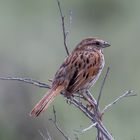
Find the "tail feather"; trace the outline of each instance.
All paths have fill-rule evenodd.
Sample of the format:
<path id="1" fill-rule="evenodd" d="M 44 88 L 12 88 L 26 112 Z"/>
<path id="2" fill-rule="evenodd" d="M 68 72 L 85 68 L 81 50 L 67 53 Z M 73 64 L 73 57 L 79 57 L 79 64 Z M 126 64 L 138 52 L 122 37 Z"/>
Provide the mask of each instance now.
<path id="1" fill-rule="evenodd" d="M 60 86 L 58 87 L 54 90 L 54 89 L 49 90 L 44 96 L 36 105 L 32 110 L 30 113 L 30 116 L 32 116 L 36 117 L 40 115 L 40 113 L 44 112 L 48 107 L 53 100 L 54 100 L 55 96 L 56 96 L 65 88 L 61 86 Z"/>

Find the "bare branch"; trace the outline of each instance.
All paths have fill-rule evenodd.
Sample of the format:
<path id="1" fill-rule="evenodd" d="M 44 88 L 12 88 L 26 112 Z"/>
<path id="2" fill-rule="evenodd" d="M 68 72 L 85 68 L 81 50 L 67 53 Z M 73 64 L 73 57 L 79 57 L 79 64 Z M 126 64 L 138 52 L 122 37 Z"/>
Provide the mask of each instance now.
<path id="1" fill-rule="evenodd" d="M 106 79 L 108 75 L 110 68 L 111 67 L 108 67 L 104 78 L 102 83 L 101 86 L 99 94 L 97 101 L 96 111 L 97 110 L 98 110 L 100 100 L 103 90 L 103 88 L 105 84 Z"/>
<path id="2" fill-rule="evenodd" d="M 49 88 L 51 87 L 47 84 L 34 80 L 30 78 L 26 78 L 16 77 L 0 77 L 0 80 L 6 80 L 19 81 L 33 85 L 41 88 Z"/>
<path id="3" fill-rule="evenodd" d="M 87 109 L 85 105 L 84 107 L 83 103 L 82 105 L 80 101 L 80 104 L 77 99 L 73 98 L 72 97 L 71 102 L 76 108 L 80 109 L 80 111 L 81 111 L 94 123 L 98 122 L 97 123 L 97 125 L 95 126 L 97 129 L 98 130 L 102 133 L 107 140 L 114 140 L 114 139 L 110 133 L 108 131 L 103 124 L 99 119 L 100 118 L 96 118 L 98 117 L 92 112 L 88 110 Z"/>
<path id="4" fill-rule="evenodd" d="M 10 80 L 19 81 L 31 84 L 38 87 L 45 88 L 49 88 L 51 87 L 47 84 L 40 82 L 39 81 L 28 78 L 23 78 L 13 77 L 9 77 L 3 78 L 5 77 L 0 77 L 1 80 Z M 95 114 L 91 112 L 88 110 L 87 111 L 86 105 L 85 107 L 82 103 L 81 105 L 81 101 L 77 100 L 74 98 L 71 100 L 71 104 L 75 105 L 75 107 L 79 108 L 92 122 L 93 120 L 93 123 L 97 122 L 96 120 L 97 118 L 95 120 Z M 100 130 L 101 128 L 101 131 L 105 136 L 106 134 L 107 140 L 112 140 L 114 139 L 110 139 L 110 135 L 111 136 L 108 131 L 107 132 L 104 126 L 97 125 L 99 126 L 96 127 Z M 54 120 L 52 120 L 52 121 L 57 129 L 62 133 L 60 134 L 64 134 L 65 135 L 61 129 L 59 127 L 56 121 L 56 115 L 55 110 L 53 110 L 54 114 Z M 66 136 L 65 138 L 67 138 L 67 140 L 71 140 Z M 65 94 L 63 93 L 62 93 L 63 95 Z"/>
<path id="5" fill-rule="evenodd" d="M 58 125 L 56 115 L 56 111 L 54 107 L 53 105 L 53 109 L 54 119 L 52 119 L 52 118 L 48 120 L 52 121 L 56 128 L 62 135 L 66 140 L 70 140 L 70 139 L 62 130 Z"/>
<path id="6" fill-rule="evenodd" d="M 57 0 L 57 2 L 60 14 L 62 24 L 63 38 L 65 49 L 68 56 L 69 54 L 69 53 L 67 45 L 67 34 L 68 34 L 65 29 L 65 17 L 62 12 L 59 0 Z"/>
<path id="7" fill-rule="evenodd" d="M 39 81 L 28 78 L 24 78 L 12 77 L 0 77 L 1 80 L 10 80 L 19 81 L 27 83 L 34 85 L 38 87 L 45 88 L 49 88 L 51 87 L 47 84 L 40 82 Z M 74 97 L 71 101 L 71 103 L 83 112 L 93 123 L 98 122 L 94 120 L 98 119 L 96 117 L 95 119 L 95 114 L 91 112 L 88 110 L 87 109 L 85 105 L 84 107 L 83 103 L 82 105 L 80 100 L 80 103 L 78 99 L 77 101 Z M 134 93 L 130 90 L 124 93 L 124 94 L 120 96 L 108 105 L 103 109 L 102 114 L 103 114 L 110 108 L 115 104 L 125 97 L 137 96 L 135 95 L 137 94 L 131 94 Z M 98 129 L 106 135 L 107 138 L 108 136 L 108 140 L 112 140 L 114 139 L 109 139 L 109 137 L 112 137 L 106 129 L 105 130 L 103 125 L 103 127 L 98 125 L 99 126 L 95 126 L 99 128 Z M 56 115 L 55 113 L 55 109 L 54 112 L 55 116 Z M 55 126 L 58 126 L 58 124 L 56 123 L 57 125 Z M 95 99 L 92 100 L 95 101 Z M 64 95 L 63 92 L 62 94 Z"/>
<path id="8" fill-rule="evenodd" d="M 112 102 L 106 106 L 105 107 L 102 112 L 104 114 L 108 109 L 112 107 L 112 105 L 116 104 L 117 103 L 122 99 L 126 97 L 136 96 L 136 94 L 134 94 L 132 90 L 128 90 L 130 91 L 126 91 L 123 95 L 120 96 Z"/>
<path id="9" fill-rule="evenodd" d="M 98 114 L 98 111 L 101 115 L 100 111 L 99 107 L 99 103 L 101 98 L 101 96 L 103 92 L 103 88 L 105 84 L 106 79 L 108 75 L 110 68 L 108 67 L 104 78 L 102 83 L 101 86 L 97 100 L 97 103 L 95 107 L 95 114 L 96 114 L 100 117 Z M 99 129 L 97 129 L 97 138 L 95 139 L 100 140 L 101 138 L 102 137 L 103 137 L 102 134 L 101 134 Z M 102 117 L 103 116 L 101 116 L 101 117 Z M 103 139 L 104 138 L 102 138 L 102 139 Z"/>
<path id="10" fill-rule="evenodd" d="M 0 77 L 1 80 L 10 80 L 19 81 L 27 83 L 34 85 L 38 87 L 45 88 L 50 88 L 50 86 L 49 85 L 35 80 L 28 78 L 23 78 L 13 77 L 9 77 L 3 78 L 5 77 Z M 99 119 L 95 118 L 95 114 L 94 113 L 89 111 L 89 109 L 88 111 L 85 105 L 84 107 L 83 103 L 82 105 L 80 100 L 80 103 L 78 99 L 77 101 L 75 98 L 72 98 L 71 102 L 73 105 L 81 110 L 93 123 L 98 122 L 98 120 Z M 109 133 L 106 129 L 103 124 L 99 123 L 96 127 L 98 129 L 104 134 L 107 139 L 108 140 L 113 140 L 112 136 Z M 53 110 L 54 114 L 54 120 L 52 120 L 52 121 L 57 129 L 61 132 L 62 135 L 65 135 L 63 136 L 67 139 L 65 140 L 70 140 L 63 132 L 59 127 L 57 122 L 56 121 L 56 114 L 55 109 Z M 62 93 L 63 95 L 65 94 L 63 93 Z"/>

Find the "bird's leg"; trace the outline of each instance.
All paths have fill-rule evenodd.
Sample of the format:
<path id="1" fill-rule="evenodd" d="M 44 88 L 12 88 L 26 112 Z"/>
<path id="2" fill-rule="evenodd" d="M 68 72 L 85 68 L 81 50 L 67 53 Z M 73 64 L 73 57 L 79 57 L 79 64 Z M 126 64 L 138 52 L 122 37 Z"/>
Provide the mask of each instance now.
<path id="1" fill-rule="evenodd" d="M 93 101 L 94 105 L 97 105 L 97 101 L 96 100 L 92 95 L 89 90 L 86 90 L 86 95 Z"/>
<path id="2" fill-rule="evenodd" d="M 90 111 L 95 109 L 96 105 L 97 104 L 95 99 L 93 98 L 91 94 L 89 94 L 87 90 L 83 90 L 81 92 L 80 90 L 80 94 L 84 97 L 82 98 L 89 103 L 86 105 L 88 110 L 90 110 Z"/>
<path id="3" fill-rule="evenodd" d="M 71 92 L 65 91 L 65 93 L 63 94 L 66 98 L 66 101 L 70 106 L 72 98 L 76 97 L 74 95 L 74 94 L 69 93 Z"/>
<path id="4" fill-rule="evenodd" d="M 87 106 L 88 110 L 93 111 L 94 111 L 95 115 L 97 115 L 100 119 L 101 121 L 102 119 L 102 113 L 100 111 L 99 106 L 97 109 L 97 101 L 96 100 L 92 95 L 89 90 L 85 90 L 87 91 L 82 92 L 82 94 L 84 98 L 88 103 L 86 106 Z"/>
<path id="5" fill-rule="evenodd" d="M 86 95 L 89 99 L 88 100 L 87 108 L 90 108 L 88 109 L 94 111 L 94 107 L 95 109 L 97 105 L 97 102 L 90 92 L 88 91 L 90 90 L 86 90 Z M 90 98 L 90 102 L 89 100 Z"/>

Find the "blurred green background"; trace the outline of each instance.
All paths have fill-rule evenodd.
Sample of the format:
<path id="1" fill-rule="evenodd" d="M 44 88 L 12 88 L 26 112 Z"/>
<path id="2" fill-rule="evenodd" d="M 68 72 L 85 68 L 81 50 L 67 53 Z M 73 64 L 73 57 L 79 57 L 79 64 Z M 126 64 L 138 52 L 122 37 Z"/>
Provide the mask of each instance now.
<path id="1" fill-rule="evenodd" d="M 69 17 L 68 19 L 69 10 L 72 10 L 73 14 L 72 25 L 70 29 L 70 33 L 68 39 L 69 50 L 72 50 L 77 43 L 82 39 L 89 36 L 97 36 L 109 42 L 112 46 L 104 51 L 106 61 L 106 65 L 100 78 L 93 89 L 91 90 L 97 98 L 103 77 L 108 66 L 112 67 L 105 85 L 104 91 L 101 100 L 101 109 L 107 104 L 127 90 L 132 89 L 137 95 L 137 97 L 128 98 L 122 101 L 113 107 L 111 111 L 107 112 L 104 117 L 104 123 L 116 140 L 139 140 L 140 124 L 140 99 L 139 95 L 140 87 L 140 54 L 140 47 L 139 43 L 140 39 L 140 0 L 84 0 L 60 0 L 63 11 L 67 16 L 66 21 L 67 27 L 69 27 Z M 29 77 L 44 82 L 48 82 L 48 79 L 52 79 L 56 71 L 66 56 L 63 44 L 62 31 L 60 17 L 56 0 L 0 0 L 0 76 L 10 76 Z M 44 114 L 37 118 L 30 118 L 28 114 L 32 108 L 47 90 L 39 88 L 23 83 L 7 81 L 0 81 L 0 140 L 32 140 L 42 140 L 42 138 L 38 131 L 40 131 L 45 135 L 47 135 L 47 129 L 54 140 L 62 140 L 64 139 L 48 119 L 53 117 L 52 108 L 52 104 Z M 56 98 L 54 103 L 57 114 L 57 118 L 61 128 L 73 139 L 76 139 L 75 130 L 80 130 L 90 125 L 89 120 L 78 110 L 72 106 L 68 105 L 62 96 Z M 78 134 L 79 140 L 91 140 L 95 139 L 96 129 L 92 129 L 84 134 Z"/>

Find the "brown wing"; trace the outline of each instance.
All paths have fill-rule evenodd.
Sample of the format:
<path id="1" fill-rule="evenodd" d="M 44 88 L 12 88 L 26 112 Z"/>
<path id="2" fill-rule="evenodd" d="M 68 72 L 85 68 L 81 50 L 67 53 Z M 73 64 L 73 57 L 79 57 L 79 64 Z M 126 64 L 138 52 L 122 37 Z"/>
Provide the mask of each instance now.
<path id="1" fill-rule="evenodd" d="M 62 65 L 60 67 L 56 73 L 53 81 L 52 84 L 53 88 L 55 86 L 64 85 L 65 88 L 63 89 L 67 89 L 67 88 L 69 84 L 71 78 L 72 80 L 72 78 L 74 74 L 76 69 L 73 65 L 73 63 L 76 59 L 77 58 L 76 55 L 72 54 L 70 54 L 64 61 Z"/>
<path id="2" fill-rule="evenodd" d="M 59 69 L 55 75 L 55 77 L 52 85 L 55 86 L 62 85 L 62 83 L 65 87 L 65 90 L 71 93 L 78 91 L 78 90 L 86 87 L 96 76 L 99 71 L 99 67 L 100 55 L 96 52 L 78 51 L 76 52 L 74 52 L 66 58 L 64 62 Z"/>
<path id="3" fill-rule="evenodd" d="M 100 68 L 100 63 L 101 59 L 100 58 L 100 54 L 96 52 L 87 52 L 83 51 L 85 52 L 80 52 L 76 60 L 74 61 L 73 66 L 75 69 L 75 71 L 72 78 L 71 79 L 67 88 L 67 91 L 71 93 L 78 91 L 80 89 L 82 89 L 88 87 L 88 86 L 93 79 L 94 81 L 94 79 L 98 73 Z"/>
<path id="4" fill-rule="evenodd" d="M 93 68 L 86 68 L 79 73 L 75 79 L 76 79 L 74 84 L 70 86 L 69 85 L 69 90 L 72 92 L 76 92 L 78 90 L 87 88 L 91 82 L 91 81 L 95 79 L 97 71 L 99 70 L 97 68 L 95 72 L 95 68 L 91 67 Z"/>

